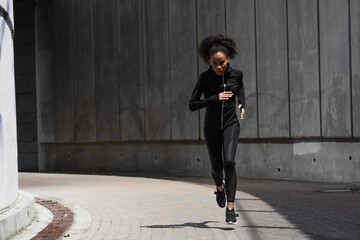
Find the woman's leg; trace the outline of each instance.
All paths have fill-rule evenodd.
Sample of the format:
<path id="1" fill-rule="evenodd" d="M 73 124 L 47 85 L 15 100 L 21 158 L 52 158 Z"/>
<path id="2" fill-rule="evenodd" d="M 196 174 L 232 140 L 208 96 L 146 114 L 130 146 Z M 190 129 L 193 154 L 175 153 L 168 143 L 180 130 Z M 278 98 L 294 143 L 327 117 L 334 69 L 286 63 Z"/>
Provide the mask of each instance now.
<path id="1" fill-rule="evenodd" d="M 231 210 L 233 209 L 233 203 L 234 203 L 237 184 L 237 180 L 235 166 L 235 157 L 238 140 L 240 131 L 240 127 L 238 123 L 236 123 L 226 128 L 223 133 L 223 149 L 224 161 L 225 179 L 225 183 L 226 193 L 228 205 L 228 209 Z"/>
<path id="2" fill-rule="evenodd" d="M 208 152 L 211 163 L 212 169 L 212 176 L 217 187 L 222 187 L 223 183 L 223 169 L 222 148 L 222 137 L 220 129 L 218 132 L 215 128 L 206 128 L 205 126 L 204 130 L 204 134 Z"/>
<path id="3" fill-rule="evenodd" d="M 218 130 L 215 128 L 205 128 L 205 138 L 208 151 L 211 163 L 212 169 L 212 176 L 216 185 L 217 189 L 214 193 L 216 196 L 216 202 L 220 208 L 224 208 L 226 205 L 226 194 L 224 189 L 223 180 L 223 167 L 222 144 L 222 131 Z"/>

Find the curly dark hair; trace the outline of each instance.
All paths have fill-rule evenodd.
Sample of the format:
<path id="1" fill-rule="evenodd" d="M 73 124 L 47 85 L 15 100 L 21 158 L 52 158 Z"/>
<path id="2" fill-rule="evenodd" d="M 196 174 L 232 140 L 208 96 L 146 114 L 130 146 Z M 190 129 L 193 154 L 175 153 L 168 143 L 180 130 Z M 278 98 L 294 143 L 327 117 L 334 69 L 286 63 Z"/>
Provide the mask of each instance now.
<path id="1" fill-rule="evenodd" d="M 211 55 L 215 53 L 220 51 L 224 53 L 229 58 L 233 59 L 237 53 L 236 49 L 237 49 L 236 45 L 233 39 L 228 37 L 224 37 L 223 35 L 219 34 L 214 36 L 210 36 L 202 40 L 199 47 L 199 56 L 203 59 L 206 64 L 209 64 L 209 62 Z"/>

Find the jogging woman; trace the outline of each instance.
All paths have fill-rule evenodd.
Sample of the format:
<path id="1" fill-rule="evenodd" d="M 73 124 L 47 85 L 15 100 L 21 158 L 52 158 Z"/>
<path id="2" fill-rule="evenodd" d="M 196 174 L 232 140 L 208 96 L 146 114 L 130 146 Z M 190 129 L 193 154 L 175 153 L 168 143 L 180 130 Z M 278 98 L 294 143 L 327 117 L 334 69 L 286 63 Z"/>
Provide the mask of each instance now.
<path id="1" fill-rule="evenodd" d="M 245 114 L 245 101 L 243 81 L 242 82 L 243 75 L 241 71 L 231 68 L 228 60 L 234 58 L 236 54 L 236 45 L 233 39 L 225 37 L 221 35 L 209 36 L 202 41 L 199 47 L 199 54 L 206 64 L 210 65 L 207 71 L 203 72 L 200 76 L 193 91 L 189 104 L 190 111 L 194 111 L 206 107 L 206 111 L 204 125 L 204 134 L 212 168 L 212 176 L 216 185 L 216 200 L 219 207 L 224 208 L 226 205 L 226 222 L 230 224 L 237 224 L 234 203 L 237 184 L 237 180 L 235 168 L 235 157 L 240 129 L 239 122 L 236 113 L 236 99 L 237 99 L 242 119 Z M 225 182 L 224 179 L 223 172 L 225 172 Z M 202 94 L 205 96 L 201 99 Z"/>

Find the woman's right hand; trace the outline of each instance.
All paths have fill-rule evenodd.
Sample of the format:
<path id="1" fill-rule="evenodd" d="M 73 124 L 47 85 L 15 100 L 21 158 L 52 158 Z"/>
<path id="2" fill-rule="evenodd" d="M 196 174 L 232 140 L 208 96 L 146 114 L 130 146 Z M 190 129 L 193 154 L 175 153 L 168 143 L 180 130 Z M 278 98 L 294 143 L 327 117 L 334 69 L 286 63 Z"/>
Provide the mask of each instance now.
<path id="1" fill-rule="evenodd" d="M 222 101 L 227 100 L 233 96 L 233 93 L 230 91 L 226 91 L 219 93 L 219 100 Z"/>

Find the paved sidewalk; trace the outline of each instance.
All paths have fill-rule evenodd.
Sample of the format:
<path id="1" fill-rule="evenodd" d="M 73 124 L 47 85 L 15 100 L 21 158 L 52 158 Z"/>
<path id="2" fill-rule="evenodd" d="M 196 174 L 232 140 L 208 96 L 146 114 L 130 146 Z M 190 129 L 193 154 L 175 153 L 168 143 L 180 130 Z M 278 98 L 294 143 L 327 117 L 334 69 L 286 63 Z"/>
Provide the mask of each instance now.
<path id="1" fill-rule="evenodd" d="M 58 201 L 71 209 L 75 214 L 73 224 L 64 235 L 64 239 L 166 239 L 269 239 L 360 239 L 360 192 L 325 193 L 321 190 L 348 189 L 352 184 L 334 184 L 282 181 L 258 180 L 239 179 L 235 205 L 239 216 L 237 225 L 228 225 L 224 222 L 225 218 L 225 210 L 217 207 L 212 180 L 207 178 L 176 178 L 168 179 L 132 177 L 84 175 L 25 173 L 19 173 L 19 188 L 32 194 L 37 197 Z"/>

